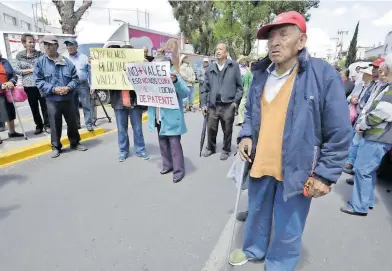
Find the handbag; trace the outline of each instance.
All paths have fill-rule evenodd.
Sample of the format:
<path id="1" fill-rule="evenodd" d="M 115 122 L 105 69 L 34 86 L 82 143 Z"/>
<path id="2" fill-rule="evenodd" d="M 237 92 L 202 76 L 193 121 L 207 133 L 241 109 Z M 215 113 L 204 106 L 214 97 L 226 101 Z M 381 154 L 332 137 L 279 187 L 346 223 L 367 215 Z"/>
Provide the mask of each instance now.
<path id="1" fill-rule="evenodd" d="M 356 108 L 356 105 L 352 104 L 350 104 L 349 107 L 349 112 L 350 122 L 353 123 L 356 119 L 358 115 Z"/>
<path id="2" fill-rule="evenodd" d="M 8 88 L 6 91 L 6 96 L 7 100 L 9 103 L 18 102 L 23 102 L 27 100 L 27 95 L 25 91 L 21 80 L 19 78 L 16 86 L 12 88 Z"/>

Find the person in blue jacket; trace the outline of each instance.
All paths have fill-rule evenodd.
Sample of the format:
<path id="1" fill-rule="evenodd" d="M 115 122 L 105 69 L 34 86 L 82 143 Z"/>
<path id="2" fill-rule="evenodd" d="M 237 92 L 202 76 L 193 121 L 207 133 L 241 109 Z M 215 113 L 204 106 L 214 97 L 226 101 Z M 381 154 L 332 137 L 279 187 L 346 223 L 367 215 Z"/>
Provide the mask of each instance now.
<path id="1" fill-rule="evenodd" d="M 178 109 L 174 109 L 151 107 L 148 108 L 148 121 L 150 130 L 154 131 L 156 127 L 158 132 L 160 150 L 162 159 L 162 168 L 160 173 L 163 175 L 173 172 L 173 182 L 176 183 L 180 182 L 185 176 L 185 172 L 184 157 L 181 142 L 181 136 L 187 132 L 184 116 L 183 107 L 183 101 L 189 94 L 189 89 L 182 78 L 174 69 L 171 62 L 171 78 L 176 90 L 179 107 Z M 159 56 L 154 59 L 154 62 L 159 61 L 159 62 L 170 61 L 170 58 Z"/>
<path id="2" fill-rule="evenodd" d="M 343 82 L 334 68 L 325 61 L 311 57 L 305 47 L 307 38 L 305 17 L 297 12 L 291 11 L 277 15 L 273 23 L 260 28 L 256 38 L 268 40 L 268 56 L 258 62 L 253 72 L 253 80 L 248 93 L 244 122 L 237 140 L 240 157 L 244 160 L 251 162 L 248 191 L 249 201 L 249 210 L 244 229 L 243 249 L 234 250 L 230 256 L 230 265 L 244 265 L 249 260 L 265 260 L 265 270 L 270 271 L 293 271 L 298 263 L 301 249 L 303 233 L 312 198 L 318 198 L 329 193 L 332 185 L 338 180 L 347 158 L 352 132 Z M 274 234 L 271 238 L 272 226 Z"/>

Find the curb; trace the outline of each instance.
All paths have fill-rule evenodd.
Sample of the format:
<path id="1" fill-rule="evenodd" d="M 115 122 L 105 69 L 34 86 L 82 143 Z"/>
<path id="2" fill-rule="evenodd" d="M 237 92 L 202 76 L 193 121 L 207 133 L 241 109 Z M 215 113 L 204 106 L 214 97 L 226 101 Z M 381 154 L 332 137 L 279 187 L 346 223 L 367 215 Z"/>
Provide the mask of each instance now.
<path id="1" fill-rule="evenodd" d="M 0 155 L 0 167 L 2 167 L 35 157 L 45 153 L 51 151 L 51 144 L 49 140 L 43 140 L 43 141 L 18 149 L 9 151 L 9 152 Z M 95 128 L 94 131 L 90 132 L 86 130 L 80 131 L 79 130 L 81 141 L 90 140 L 107 133 L 113 132 L 117 131 L 117 129 L 106 131 L 102 128 Z M 67 136 L 62 136 L 61 140 L 62 145 L 65 147 L 70 145 L 70 143 Z M 146 111 L 142 117 L 142 122 L 146 122 L 148 119 L 148 115 Z M 195 100 L 193 105 L 199 105 L 199 100 Z"/>
<path id="2" fill-rule="evenodd" d="M 43 154 L 43 153 L 51 151 L 51 145 L 50 140 L 46 140 L 15 150 L 10 151 L 4 154 L 0 154 L 0 167 L 18 162 Z M 90 132 L 86 130 L 80 132 L 81 141 L 92 139 L 96 137 L 105 133 L 105 130 L 102 128 L 97 128 L 93 130 L 95 131 Z M 70 145 L 70 143 L 67 136 L 63 136 L 61 139 L 61 142 L 64 147 Z"/>

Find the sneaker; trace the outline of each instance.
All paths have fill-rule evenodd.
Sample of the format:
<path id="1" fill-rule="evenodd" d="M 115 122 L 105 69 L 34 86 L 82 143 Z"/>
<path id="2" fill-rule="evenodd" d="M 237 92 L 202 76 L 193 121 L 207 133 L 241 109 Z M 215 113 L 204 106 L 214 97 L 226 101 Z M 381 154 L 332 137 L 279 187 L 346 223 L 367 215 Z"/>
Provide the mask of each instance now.
<path id="1" fill-rule="evenodd" d="M 56 158 L 60 156 L 60 150 L 54 149 L 53 151 L 52 149 L 51 158 Z"/>
<path id="2" fill-rule="evenodd" d="M 246 212 L 241 212 L 237 214 L 236 218 L 238 221 L 245 222 L 248 216 L 248 211 L 244 211 Z"/>
<path id="3" fill-rule="evenodd" d="M 23 137 L 24 135 L 20 133 L 16 132 L 12 132 L 14 133 L 8 133 L 9 138 Z"/>
<path id="4" fill-rule="evenodd" d="M 149 158 L 149 157 L 146 152 L 141 152 L 143 153 L 139 153 L 136 155 L 144 160 L 148 160 Z"/>
<path id="5" fill-rule="evenodd" d="M 34 131 L 34 135 L 38 135 L 42 133 L 43 132 L 43 128 L 36 128 L 35 133 Z"/>
<path id="6" fill-rule="evenodd" d="M 233 266 L 241 266 L 248 262 L 249 260 L 247 256 L 245 254 L 241 249 L 236 249 L 230 253 L 229 264 Z"/>
<path id="7" fill-rule="evenodd" d="M 119 158 L 119 162 L 123 162 L 127 159 L 129 155 L 126 153 L 121 153 Z"/>
<path id="8" fill-rule="evenodd" d="M 94 131 L 94 128 L 91 126 L 87 126 L 87 130 L 90 132 Z"/>
<path id="9" fill-rule="evenodd" d="M 0 132 L 2 132 L 6 131 L 6 127 L 0 127 Z"/>
<path id="10" fill-rule="evenodd" d="M 88 149 L 84 146 L 80 144 L 77 145 L 72 147 L 71 148 L 71 149 L 79 151 L 87 151 Z"/>
<path id="11" fill-rule="evenodd" d="M 221 159 L 223 161 L 228 159 L 229 157 L 229 153 L 227 152 L 223 152 L 220 157 L 220 161 Z"/>
<path id="12" fill-rule="evenodd" d="M 208 157 L 214 154 L 215 152 L 211 150 L 208 149 L 207 148 L 203 154 L 204 157 Z"/>

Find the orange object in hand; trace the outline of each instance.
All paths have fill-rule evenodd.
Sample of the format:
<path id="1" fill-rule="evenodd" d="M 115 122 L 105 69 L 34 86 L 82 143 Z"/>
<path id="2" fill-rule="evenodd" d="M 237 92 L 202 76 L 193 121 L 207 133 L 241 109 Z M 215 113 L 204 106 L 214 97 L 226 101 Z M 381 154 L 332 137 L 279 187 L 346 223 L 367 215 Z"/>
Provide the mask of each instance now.
<path id="1" fill-rule="evenodd" d="M 303 194 L 305 197 L 309 197 L 309 183 L 310 179 L 308 179 L 304 186 L 303 190 Z"/>

